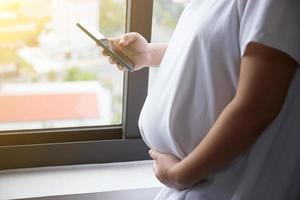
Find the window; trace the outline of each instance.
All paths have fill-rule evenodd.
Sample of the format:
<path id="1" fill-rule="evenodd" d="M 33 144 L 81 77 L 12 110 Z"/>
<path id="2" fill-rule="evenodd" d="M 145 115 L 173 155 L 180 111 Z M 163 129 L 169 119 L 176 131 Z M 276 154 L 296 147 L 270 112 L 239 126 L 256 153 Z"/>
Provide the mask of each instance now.
<path id="1" fill-rule="evenodd" d="M 178 20 L 186 4 L 187 4 L 189 0 L 154 0 L 153 18 L 152 29 L 152 42 L 161 42 L 159 43 L 167 42 L 169 41 L 171 37 L 176 26 Z M 152 86 L 154 82 L 158 72 L 158 68 L 151 68 L 150 70 L 149 83 L 149 87 L 151 87 Z"/>
<path id="2" fill-rule="evenodd" d="M 118 71 L 115 67 L 110 65 L 100 53 L 99 49 L 92 40 L 82 33 L 76 26 L 76 22 L 81 21 L 111 37 L 125 32 L 126 12 L 126 0 L 28 0 L 24 1 L 16 0 L 1 0 L 0 5 L 0 75 L 1 79 L 0 96 L 0 130 L 15 130 L 89 126 L 110 125 L 120 125 L 122 121 L 123 73 Z"/>
<path id="3" fill-rule="evenodd" d="M 76 20 L 85 20 L 108 36 L 114 36 L 126 31 L 135 31 L 141 33 L 150 41 L 152 13 L 152 0 L 25 0 L 2 0 L 0 4 L 0 102 L 1 106 L 0 123 L 0 169 L 75 164 L 136 160 L 147 158 L 147 148 L 140 138 L 137 123 L 139 113 L 147 93 L 148 69 L 133 73 L 121 73 L 107 63 L 99 54 L 99 50 L 86 36 L 73 26 Z M 107 119 L 97 119 L 101 112 Z M 94 109 L 100 106 L 100 110 Z"/>
<path id="4" fill-rule="evenodd" d="M 152 29 L 152 42 L 168 42 L 176 26 L 178 20 L 185 6 L 188 2 L 190 0 L 154 0 L 153 18 Z"/>

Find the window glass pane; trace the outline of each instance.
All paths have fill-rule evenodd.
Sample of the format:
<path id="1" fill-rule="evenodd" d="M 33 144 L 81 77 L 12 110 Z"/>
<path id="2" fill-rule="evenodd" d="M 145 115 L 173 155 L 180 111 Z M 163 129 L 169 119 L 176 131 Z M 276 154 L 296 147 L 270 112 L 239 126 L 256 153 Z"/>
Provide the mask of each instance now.
<path id="1" fill-rule="evenodd" d="M 76 27 L 76 21 L 82 21 L 94 28 L 99 30 L 108 37 L 119 35 L 125 31 L 126 0 L 0 0 L 0 130 L 34 129 L 121 124 L 122 113 L 123 73 L 108 63 L 107 59 L 102 56 L 99 49 L 94 42 Z"/>
<path id="2" fill-rule="evenodd" d="M 170 39 L 175 28 L 178 20 L 185 6 L 188 2 L 190 0 L 154 0 L 153 20 L 152 29 L 152 42 L 165 42 L 167 43 Z M 158 72 L 158 68 L 151 68 L 150 71 L 149 84 L 149 88 L 152 85 Z"/>

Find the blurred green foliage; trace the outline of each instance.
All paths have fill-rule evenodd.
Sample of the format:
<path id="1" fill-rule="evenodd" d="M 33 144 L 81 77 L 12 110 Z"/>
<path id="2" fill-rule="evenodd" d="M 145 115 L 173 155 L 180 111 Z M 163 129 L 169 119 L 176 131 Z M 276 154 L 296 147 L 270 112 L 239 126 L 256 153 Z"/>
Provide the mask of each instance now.
<path id="1" fill-rule="evenodd" d="M 125 32 L 126 11 L 126 2 L 125 0 L 121 1 L 111 0 L 102 0 L 100 3 L 100 29 L 103 34 L 109 36 L 109 37 L 119 35 Z"/>
<path id="2" fill-rule="evenodd" d="M 154 10 L 155 14 L 154 18 L 157 22 L 159 24 L 163 27 L 165 28 L 174 29 L 177 23 L 179 17 L 183 9 L 184 9 L 184 5 L 179 3 L 174 3 L 170 0 L 155 0 L 154 3 Z"/>
<path id="3" fill-rule="evenodd" d="M 66 75 L 64 80 L 67 81 L 82 81 L 97 80 L 97 76 L 93 73 L 80 70 L 81 69 L 77 67 L 73 67 L 71 68 L 67 71 L 67 75 Z"/>

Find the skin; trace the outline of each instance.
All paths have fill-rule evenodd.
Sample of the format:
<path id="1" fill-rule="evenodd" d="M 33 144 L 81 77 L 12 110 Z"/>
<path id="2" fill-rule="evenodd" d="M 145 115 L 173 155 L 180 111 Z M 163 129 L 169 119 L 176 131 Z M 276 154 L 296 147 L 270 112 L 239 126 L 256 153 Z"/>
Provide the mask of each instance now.
<path id="1" fill-rule="evenodd" d="M 180 160 L 172 155 L 163 153 L 152 149 L 148 153 L 154 159 L 153 170 L 157 178 L 166 186 L 180 190 L 190 187 L 202 181 L 211 174 L 223 168 L 251 147 L 262 133 L 265 128 L 274 120 L 280 111 L 284 102 L 297 63 L 288 55 L 280 51 L 258 43 L 250 43 L 247 48 L 245 53 L 241 60 L 239 81 L 237 91 L 235 96 L 232 100 L 224 109 L 206 136 L 192 152 L 188 155 L 184 159 Z M 136 62 L 137 69 L 144 68 L 139 66 L 147 66 L 160 63 L 166 49 L 166 45 L 145 44 L 135 33 L 129 37 L 135 37 L 127 45 L 131 46 L 131 53 L 134 54 L 136 50 L 145 50 L 137 53 L 146 54 L 147 60 L 145 61 L 132 57 L 132 61 Z M 135 49 L 133 45 L 144 46 Z M 112 59 L 110 63 L 117 64 Z"/>
<path id="2" fill-rule="evenodd" d="M 132 32 L 133 33 L 128 33 L 120 37 L 113 38 L 109 38 L 109 40 L 113 50 L 118 53 L 118 52 L 122 55 L 124 55 L 131 60 L 134 64 L 134 70 L 136 71 L 149 66 L 159 66 L 167 48 L 167 44 L 163 43 L 148 44 L 147 40 L 142 36 L 138 33 Z M 109 57 L 109 62 L 117 66 L 119 70 L 125 70 L 113 57 Z M 109 54 L 102 50 L 102 54 L 105 56 L 109 56 Z"/>

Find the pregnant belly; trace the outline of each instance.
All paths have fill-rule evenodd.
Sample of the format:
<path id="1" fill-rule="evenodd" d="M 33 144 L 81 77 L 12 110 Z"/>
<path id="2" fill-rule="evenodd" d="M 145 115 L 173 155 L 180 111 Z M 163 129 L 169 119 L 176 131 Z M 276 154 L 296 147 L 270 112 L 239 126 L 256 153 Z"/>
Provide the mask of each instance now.
<path id="1" fill-rule="evenodd" d="M 139 126 L 142 137 L 144 141 L 149 147 L 149 148 L 154 149 L 163 153 L 165 153 L 173 155 L 181 159 L 185 157 L 185 156 L 181 149 L 176 142 L 172 136 L 172 135 L 168 129 L 167 124 L 169 123 L 162 123 L 164 122 L 157 123 L 153 123 L 153 121 L 148 118 L 144 119 L 143 115 L 141 115 L 139 121 Z"/>

